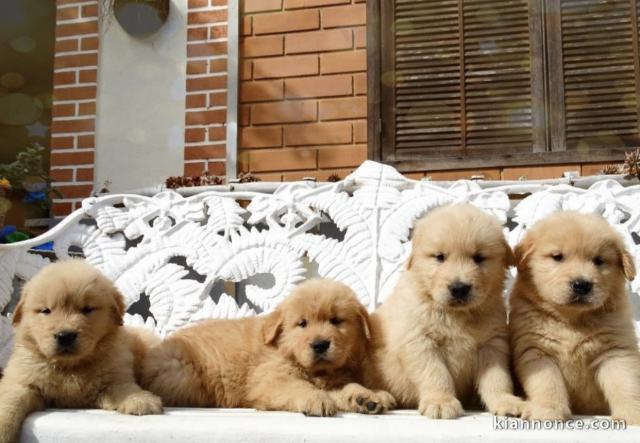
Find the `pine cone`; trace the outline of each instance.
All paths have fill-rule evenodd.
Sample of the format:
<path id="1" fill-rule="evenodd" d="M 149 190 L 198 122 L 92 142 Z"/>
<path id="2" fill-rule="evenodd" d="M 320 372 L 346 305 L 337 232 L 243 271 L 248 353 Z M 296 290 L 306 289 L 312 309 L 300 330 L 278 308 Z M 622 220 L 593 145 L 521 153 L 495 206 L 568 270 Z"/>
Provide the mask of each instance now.
<path id="1" fill-rule="evenodd" d="M 241 172 L 238 176 L 237 178 L 239 183 L 243 183 L 256 182 L 261 181 L 261 180 L 250 172 Z"/>
<path id="2" fill-rule="evenodd" d="M 628 179 L 629 178 L 636 177 L 640 180 L 640 148 L 638 148 L 634 151 L 628 152 L 625 155 L 624 172 Z"/>
<path id="3" fill-rule="evenodd" d="M 601 171 L 602 174 L 607 175 L 615 175 L 620 173 L 620 167 L 621 166 L 612 164 L 610 165 L 605 165 Z"/>

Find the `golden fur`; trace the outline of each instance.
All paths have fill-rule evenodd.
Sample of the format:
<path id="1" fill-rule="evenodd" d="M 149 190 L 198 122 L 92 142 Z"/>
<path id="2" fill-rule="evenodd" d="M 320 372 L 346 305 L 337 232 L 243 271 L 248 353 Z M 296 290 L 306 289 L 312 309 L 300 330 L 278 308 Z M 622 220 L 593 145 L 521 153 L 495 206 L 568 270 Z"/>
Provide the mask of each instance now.
<path id="1" fill-rule="evenodd" d="M 360 374 L 360 363 L 368 346 L 369 329 L 367 312 L 349 288 L 338 282 L 317 279 L 304 282 L 270 314 L 241 320 L 208 320 L 174 333 L 150 351 L 144 366 L 143 385 L 162 397 L 166 405 L 212 407 L 247 407 L 268 410 L 280 410 L 300 412 L 310 415 L 331 415 L 338 411 L 377 413 L 393 406 L 393 398 L 386 392 L 372 392 L 356 383 Z M 320 340 L 330 340 L 330 345 L 323 357 L 317 357 L 310 345 Z"/>
<path id="2" fill-rule="evenodd" d="M 368 371 L 365 383 L 390 392 L 402 407 L 419 409 L 421 414 L 431 418 L 453 418 L 464 414 L 462 403 L 475 406 L 478 394 L 488 410 L 496 414 L 519 415 L 524 402 L 514 395 L 508 366 L 509 362 L 506 314 L 502 295 L 506 269 L 513 263 L 512 251 L 505 241 L 499 221 L 470 205 L 455 205 L 435 210 L 416 223 L 412 241 L 412 253 L 393 293 L 371 318 L 375 352 L 373 361 L 366 365 Z M 454 283 L 471 285 L 468 298 L 456 301 L 450 288 Z"/>
<path id="3" fill-rule="evenodd" d="M 532 419 L 567 419 L 573 412 L 579 414 L 611 414 L 632 424 L 640 424 L 640 360 L 625 279 L 632 280 L 635 275 L 634 264 L 620 237 L 602 217 L 572 212 L 559 212 L 535 224 L 516 248 L 518 275 L 510 297 L 510 328 L 514 367 L 529 400 L 522 416 Z M 580 280 L 591 282 L 593 288 L 585 295 L 576 294 L 572 284 Z"/>
<path id="4" fill-rule="evenodd" d="M 23 420 L 29 413 L 46 407 L 65 408 L 101 408 L 136 415 L 162 413 L 162 405 L 158 397 L 140 388 L 134 380 L 134 351 L 143 349 L 142 342 L 121 327 L 124 308 L 122 297 L 110 281 L 91 266 L 80 260 L 71 260 L 48 265 L 24 286 L 20 300 L 13 314 L 15 330 L 15 346 L 0 384 L 0 443 L 11 442 L 17 440 Z M 77 332 L 75 342 L 64 348 L 54 334 Z"/>

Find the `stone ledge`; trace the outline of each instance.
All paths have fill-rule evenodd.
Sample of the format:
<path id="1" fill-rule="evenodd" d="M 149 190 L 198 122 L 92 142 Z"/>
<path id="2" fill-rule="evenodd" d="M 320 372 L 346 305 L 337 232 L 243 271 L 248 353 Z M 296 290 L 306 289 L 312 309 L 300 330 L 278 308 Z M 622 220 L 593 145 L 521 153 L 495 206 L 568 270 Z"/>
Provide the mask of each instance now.
<path id="1" fill-rule="evenodd" d="M 455 420 L 430 420 L 420 416 L 416 411 L 400 410 L 377 416 L 367 416 L 356 414 L 344 414 L 329 418 L 306 417 L 301 414 L 281 412 L 260 412 L 249 409 L 210 409 L 168 408 L 163 415 L 139 417 L 134 417 L 98 410 L 52 410 L 31 414 L 24 424 L 21 439 L 22 443 L 41 442 L 86 443 L 152 441 L 156 443 L 186 441 L 191 443 L 221 441 L 276 443 L 304 441 L 308 443 L 321 442 L 427 442 L 467 443 L 471 441 L 517 443 L 536 442 L 560 442 L 575 441 L 600 443 L 604 441 L 617 442 L 640 442 L 640 427 L 630 427 L 626 430 L 603 431 L 585 430 L 494 430 L 494 417 L 487 413 L 470 412 L 465 416 Z M 593 422 L 594 417 L 575 417 L 583 420 L 587 425 Z"/>

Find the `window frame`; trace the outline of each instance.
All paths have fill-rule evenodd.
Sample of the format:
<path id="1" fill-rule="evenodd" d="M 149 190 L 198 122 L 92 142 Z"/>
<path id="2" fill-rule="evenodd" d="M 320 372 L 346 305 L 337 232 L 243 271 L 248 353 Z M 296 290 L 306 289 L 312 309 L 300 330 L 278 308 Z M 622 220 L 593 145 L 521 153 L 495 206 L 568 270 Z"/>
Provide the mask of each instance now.
<path id="1" fill-rule="evenodd" d="M 397 155 L 391 140 L 394 129 L 393 106 L 386 105 L 394 102 L 394 87 L 383 85 L 381 74 L 384 70 L 383 64 L 393 60 L 393 49 L 390 44 L 393 40 L 393 34 L 384 39 L 381 29 L 389 29 L 393 33 L 393 0 L 367 0 L 367 36 L 368 114 L 367 120 L 368 158 L 389 164 L 402 172 L 425 170 L 429 171 L 573 163 L 620 162 L 624 159 L 624 153 L 632 149 L 628 146 L 591 149 L 588 153 L 566 149 L 563 71 L 561 66 L 548 70 L 547 60 L 544 56 L 544 51 L 556 51 L 550 57 L 562 60 L 561 45 L 557 38 L 561 33 L 560 0 L 546 0 L 548 21 L 544 21 L 543 0 L 529 0 L 530 17 L 529 24 L 530 35 L 538 36 L 530 39 L 531 63 L 532 129 L 532 152 L 503 153 L 489 156 L 485 153 L 439 157 L 419 153 Z M 631 17 L 633 33 L 638 36 L 638 13 Z M 634 52 L 638 53 L 638 38 L 633 38 Z M 638 78 L 636 95 L 640 97 L 640 78 Z M 640 76 L 640 66 L 636 65 L 636 77 Z M 549 71 L 549 80 L 545 83 L 545 74 Z M 636 0 L 630 0 L 635 11 Z M 550 42 L 544 42 L 545 33 Z M 640 63 L 636 56 L 636 64 Z"/>

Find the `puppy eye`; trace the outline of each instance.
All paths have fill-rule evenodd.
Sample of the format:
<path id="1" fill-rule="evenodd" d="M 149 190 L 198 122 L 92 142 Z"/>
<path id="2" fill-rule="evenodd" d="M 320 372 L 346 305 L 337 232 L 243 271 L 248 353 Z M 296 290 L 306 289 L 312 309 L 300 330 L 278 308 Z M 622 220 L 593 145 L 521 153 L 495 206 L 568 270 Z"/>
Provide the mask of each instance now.
<path id="1" fill-rule="evenodd" d="M 49 315 L 51 312 L 52 311 L 48 308 L 44 308 L 40 310 L 39 313 L 46 315 Z"/>
<path id="2" fill-rule="evenodd" d="M 604 264 L 604 258 L 603 260 L 600 256 L 596 256 L 593 260 L 594 265 L 599 266 L 600 266 Z"/>
<path id="3" fill-rule="evenodd" d="M 333 325 L 340 325 L 343 321 L 344 320 L 338 317 L 333 317 L 330 319 L 330 323 Z"/>
<path id="4" fill-rule="evenodd" d="M 444 254 L 440 253 L 438 254 L 433 255 L 433 256 L 437 261 L 441 263 L 445 261 L 446 258 Z"/>
<path id="5" fill-rule="evenodd" d="M 304 318 L 303 320 L 299 321 L 297 325 L 298 326 L 302 328 L 305 328 L 307 326 L 307 322 Z"/>
<path id="6" fill-rule="evenodd" d="M 564 258 L 563 254 L 559 253 L 556 253 L 551 255 L 552 259 L 557 262 L 561 262 L 563 259 Z"/>
<path id="7" fill-rule="evenodd" d="M 82 308 L 81 311 L 82 314 L 87 315 L 94 311 L 95 309 L 95 308 L 88 306 L 86 306 Z"/>
<path id="8" fill-rule="evenodd" d="M 485 261 L 485 259 L 487 258 L 480 254 L 476 254 L 472 257 L 473 259 L 473 261 L 477 264 L 479 264 Z"/>

